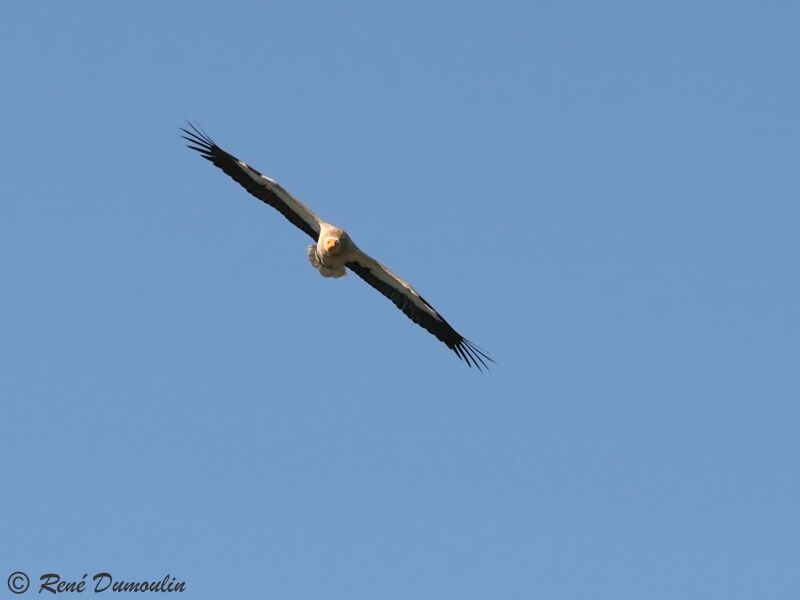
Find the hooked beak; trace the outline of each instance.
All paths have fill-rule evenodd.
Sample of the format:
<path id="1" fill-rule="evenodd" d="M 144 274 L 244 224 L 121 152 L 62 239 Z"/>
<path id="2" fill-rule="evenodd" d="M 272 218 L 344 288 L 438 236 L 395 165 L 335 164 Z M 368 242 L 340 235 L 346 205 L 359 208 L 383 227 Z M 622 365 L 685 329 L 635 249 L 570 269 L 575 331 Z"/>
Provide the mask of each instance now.
<path id="1" fill-rule="evenodd" d="M 329 252 L 334 251 L 338 248 L 339 244 L 339 240 L 334 238 L 330 238 L 326 240 L 325 245 L 325 249 Z"/>

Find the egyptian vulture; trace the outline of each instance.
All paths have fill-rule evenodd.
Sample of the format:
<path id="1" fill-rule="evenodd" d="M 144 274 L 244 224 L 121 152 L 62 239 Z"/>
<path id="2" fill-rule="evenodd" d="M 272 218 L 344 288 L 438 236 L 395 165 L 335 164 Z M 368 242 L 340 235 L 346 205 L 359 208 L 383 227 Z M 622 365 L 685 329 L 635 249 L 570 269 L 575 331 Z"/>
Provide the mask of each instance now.
<path id="1" fill-rule="evenodd" d="M 407 282 L 359 249 L 346 231 L 322 220 L 312 211 L 275 181 L 222 149 L 203 131 L 190 123 L 191 131 L 181 128 L 188 147 L 196 151 L 232 178 L 254 196 L 277 210 L 293 224 L 312 238 L 316 244 L 308 246 L 307 255 L 311 264 L 324 277 L 343 277 L 348 268 L 389 299 L 409 318 L 435 336 L 471 367 L 488 368 L 487 362 L 493 360 L 461 335 Z"/>

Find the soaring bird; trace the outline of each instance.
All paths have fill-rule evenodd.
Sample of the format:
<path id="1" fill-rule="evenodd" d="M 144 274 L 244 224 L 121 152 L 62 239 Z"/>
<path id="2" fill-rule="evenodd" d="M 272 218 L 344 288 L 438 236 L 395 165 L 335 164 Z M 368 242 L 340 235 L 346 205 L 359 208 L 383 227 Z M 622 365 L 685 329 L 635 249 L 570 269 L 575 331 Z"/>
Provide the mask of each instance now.
<path id="1" fill-rule="evenodd" d="M 346 231 L 322 220 L 317 215 L 274 180 L 266 176 L 221 148 L 204 132 L 198 127 L 189 123 L 190 130 L 181 128 L 188 147 L 196 151 L 232 178 L 254 196 L 277 210 L 293 224 L 312 238 L 316 244 L 308 245 L 307 254 L 309 262 L 324 277 L 344 277 L 348 268 L 390 300 L 409 318 L 435 336 L 471 367 L 488 368 L 486 361 L 494 361 L 459 333 L 407 282 L 395 274 L 385 266 L 359 249 Z"/>

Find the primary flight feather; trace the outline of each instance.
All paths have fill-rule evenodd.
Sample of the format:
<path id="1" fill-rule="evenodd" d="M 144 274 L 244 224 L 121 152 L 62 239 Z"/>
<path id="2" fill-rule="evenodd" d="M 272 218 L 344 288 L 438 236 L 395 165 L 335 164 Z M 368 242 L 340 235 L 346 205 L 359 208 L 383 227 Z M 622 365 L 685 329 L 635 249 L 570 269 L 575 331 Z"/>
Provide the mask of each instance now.
<path id="1" fill-rule="evenodd" d="M 410 284 L 395 274 L 386 267 L 360 250 L 345 231 L 322 220 L 304 204 L 290 194 L 278 183 L 222 149 L 206 134 L 196 126 L 189 124 L 191 130 L 181 129 L 190 149 L 195 150 L 236 181 L 254 196 L 276 209 L 293 224 L 312 238 L 316 244 L 308 246 L 307 252 L 310 263 L 325 277 L 343 277 L 348 268 L 389 299 L 409 318 L 435 336 L 470 366 L 488 368 L 487 362 L 493 360 L 456 331 Z"/>

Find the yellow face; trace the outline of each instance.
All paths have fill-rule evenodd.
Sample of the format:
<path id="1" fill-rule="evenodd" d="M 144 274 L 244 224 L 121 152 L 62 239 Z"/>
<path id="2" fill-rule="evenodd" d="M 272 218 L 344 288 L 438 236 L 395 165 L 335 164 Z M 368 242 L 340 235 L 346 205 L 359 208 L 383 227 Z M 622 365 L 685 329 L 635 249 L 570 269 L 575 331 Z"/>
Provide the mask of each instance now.
<path id="1" fill-rule="evenodd" d="M 325 242 L 325 248 L 328 253 L 335 254 L 338 250 L 340 246 L 340 241 L 336 238 L 328 238 Z"/>

